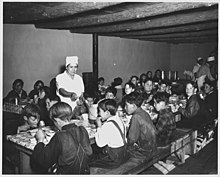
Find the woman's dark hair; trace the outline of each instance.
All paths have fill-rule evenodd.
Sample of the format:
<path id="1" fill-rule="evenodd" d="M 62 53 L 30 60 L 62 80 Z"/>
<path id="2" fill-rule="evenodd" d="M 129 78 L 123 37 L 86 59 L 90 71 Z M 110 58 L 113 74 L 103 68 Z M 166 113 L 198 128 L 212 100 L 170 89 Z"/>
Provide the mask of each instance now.
<path id="1" fill-rule="evenodd" d="M 168 99 L 169 99 L 167 94 L 163 92 L 157 92 L 154 96 L 155 101 L 158 103 L 161 101 L 163 101 L 167 104 L 168 103 Z"/>
<path id="2" fill-rule="evenodd" d="M 131 93 L 127 95 L 126 95 L 124 99 L 125 99 L 125 102 L 127 102 L 131 104 L 135 104 L 138 108 L 139 107 L 141 106 L 143 102 L 143 98 L 141 94 L 136 92 L 133 92 Z"/>
<path id="3" fill-rule="evenodd" d="M 57 102 L 59 103 L 55 103 L 50 109 L 49 112 L 49 116 L 51 120 L 55 121 L 55 118 L 58 118 L 64 121 L 67 120 L 69 121 L 71 119 L 72 115 L 72 109 L 70 105 L 66 103 L 62 102 Z"/>
<path id="4" fill-rule="evenodd" d="M 109 111 L 112 116 L 116 115 L 117 108 L 117 104 L 115 100 L 111 99 L 105 99 L 101 101 L 100 101 L 98 105 L 98 111 L 99 109 L 99 108 L 103 110 L 104 111 Z"/>
<path id="5" fill-rule="evenodd" d="M 28 117 L 28 118 L 32 116 L 38 119 L 40 119 L 40 115 L 41 113 L 40 108 L 36 105 L 32 103 L 31 104 L 27 104 L 22 111 L 22 115 Z"/>
<path id="6" fill-rule="evenodd" d="M 24 83 L 22 79 L 16 79 L 13 83 L 12 88 L 13 86 L 13 90 L 15 86 L 17 83 L 20 83 L 23 88 Z"/>

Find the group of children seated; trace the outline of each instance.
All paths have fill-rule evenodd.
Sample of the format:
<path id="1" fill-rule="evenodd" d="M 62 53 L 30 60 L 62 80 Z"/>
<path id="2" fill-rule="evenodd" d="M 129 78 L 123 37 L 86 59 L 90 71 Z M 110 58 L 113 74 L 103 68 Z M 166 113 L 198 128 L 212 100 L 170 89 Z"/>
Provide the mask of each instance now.
<path id="1" fill-rule="evenodd" d="M 176 127 L 197 128 L 209 121 L 217 118 L 217 91 L 215 82 L 207 80 L 204 84 L 203 100 L 197 92 L 197 86 L 192 82 L 187 82 L 184 95 L 187 99 L 186 108 L 179 105 L 168 104 L 169 98 L 172 94 L 171 85 L 161 79 L 159 75 L 152 80 L 152 73 L 139 80 L 134 76 L 122 86 L 122 79 L 119 77 L 114 79 L 114 81 L 108 88 L 104 84 L 104 78 L 99 78 L 99 91 L 97 94 L 87 89 L 84 95 L 84 101 L 77 105 L 74 110 L 66 103 L 60 101 L 55 94 L 48 94 L 44 86 L 40 86 L 30 93 L 29 95 L 33 102 L 26 105 L 23 111 L 24 124 L 18 127 L 17 132 L 26 131 L 31 128 L 36 128 L 39 124 L 39 120 L 44 120 L 46 124 L 55 126 L 58 130 L 52 138 L 50 142 L 45 146 L 43 142 L 45 134 L 40 128 L 36 134 L 37 143 L 31 157 L 31 161 L 39 173 L 48 173 L 48 169 L 55 166 L 55 174 L 88 174 L 95 168 L 102 168 L 107 169 L 116 168 L 127 161 L 134 161 L 140 164 L 149 159 L 156 153 L 157 147 L 166 146 L 169 142 Z M 95 120 L 88 119 L 91 123 L 96 125 L 97 129 L 95 136 L 95 144 L 91 145 L 87 131 L 84 127 L 70 123 L 72 119 L 84 119 L 83 114 L 86 113 L 91 115 L 91 111 L 95 104 L 96 111 Z M 154 111 L 158 114 L 156 121 L 153 121 L 147 111 L 142 109 L 142 104 L 147 104 L 153 107 Z M 23 94 L 21 81 L 16 85 L 17 82 L 13 84 L 13 92 Z M 182 114 L 182 120 L 176 123 L 175 118 L 175 114 Z M 130 116 L 129 126 L 125 126 L 123 119 Z M 12 101 L 8 95 L 4 101 Z M 46 113 L 49 119 L 44 118 Z M 35 90 L 38 95 L 34 96 Z M 40 81 L 38 84 L 44 85 Z M 17 92 L 18 88 L 22 91 Z"/>

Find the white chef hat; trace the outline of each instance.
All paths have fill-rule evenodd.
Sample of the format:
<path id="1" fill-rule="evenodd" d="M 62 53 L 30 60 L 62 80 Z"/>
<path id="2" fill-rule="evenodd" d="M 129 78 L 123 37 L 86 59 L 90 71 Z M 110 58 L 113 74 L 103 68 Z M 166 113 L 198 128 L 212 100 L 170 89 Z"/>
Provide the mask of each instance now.
<path id="1" fill-rule="evenodd" d="M 214 61 L 215 59 L 215 57 L 213 56 L 209 56 L 211 57 L 208 57 L 207 61 L 210 62 L 210 61 Z"/>
<path id="2" fill-rule="evenodd" d="M 78 56 L 67 56 L 66 59 L 66 66 L 70 64 L 74 65 L 78 65 Z"/>

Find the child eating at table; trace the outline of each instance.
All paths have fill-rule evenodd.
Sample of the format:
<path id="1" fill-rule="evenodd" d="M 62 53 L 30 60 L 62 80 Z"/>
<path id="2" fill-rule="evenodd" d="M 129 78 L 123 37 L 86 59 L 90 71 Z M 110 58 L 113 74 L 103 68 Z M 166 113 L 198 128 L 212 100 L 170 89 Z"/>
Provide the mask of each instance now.
<path id="1" fill-rule="evenodd" d="M 163 146 L 167 145 L 171 136 L 176 128 L 175 118 L 174 115 L 171 110 L 167 105 L 168 101 L 168 98 L 165 92 L 159 92 L 154 95 L 154 106 L 156 110 L 157 111 L 159 112 L 156 124 L 157 134 L 157 146 Z"/>
<path id="2" fill-rule="evenodd" d="M 89 136 L 87 130 L 82 126 L 77 126 L 73 123 L 70 123 L 70 119 L 72 115 L 72 108 L 66 103 L 62 102 L 58 102 L 51 107 L 49 113 L 51 118 L 54 122 L 55 126 L 61 131 L 56 132 L 54 136 L 52 137 L 50 141 L 46 146 L 43 142 L 45 138 L 45 132 L 40 128 L 36 134 L 37 144 L 35 147 L 31 157 L 32 162 L 32 166 L 34 165 L 42 168 L 44 173 L 51 167 L 56 163 L 56 174 L 89 174 L 88 163 L 87 164 L 88 158 L 92 153 L 92 149 L 90 143 Z"/>
<path id="3" fill-rule="evenodd" d="M 130 123 L 130 125 L 127 138 L 128 140 L 128 148 L 130 156 L 130 160 L 133 161 L 133 160 L 139 164 L 151 158 L 155 152 L 156 148 L 156 130 L 150 117 L 148 113 L 141 108 L 143 101 L 142 95 L 138 93 L 133 92 L 131 93 L 125 97 L 125 108 L 126 112 L 130 115 L 132 115 Z"/>
<path id="4" fill-rule="evenodd" d="M 98 126 L 97 131 L 95 135 L 95 140 L 98 147 L 105 147 L 106 155 L 106 156 L 92 162 L 91 162 L 90 166 L 92 167 L 96 167 L 108 169 L 115 168 L 119 166 L 126 160 L 126 130 L 124 125 L 122 121 L 118 116 L 116 113 L 117 111 L 117 105 L 115 100 L 111 99 L 107 99 L 100 101 L 98 105 L 99 115 L 102 117 L 96 121 Z M 102 126 L 101 121 L 105 121 Z"/>
<path id="5" fill-rule="evenodd" d="M 20 126 L 18 126 L 17 131 L 17 133 L 24 131 L 26 131 L 30 129 L 37 128 L 38 124 L 40 120 L 40 110 L 38 106 L 34 104 L 29 104 L 25 106 L 22 112 L 23 117 L 24 121 L 24 124 Z"/>

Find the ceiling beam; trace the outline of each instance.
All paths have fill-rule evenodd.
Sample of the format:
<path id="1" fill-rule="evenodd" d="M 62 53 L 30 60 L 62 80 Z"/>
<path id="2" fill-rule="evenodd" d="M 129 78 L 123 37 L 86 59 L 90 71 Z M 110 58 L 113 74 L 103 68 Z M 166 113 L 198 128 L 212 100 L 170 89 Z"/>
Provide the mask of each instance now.
<path id="1" fill-rule="evenodd" d="M 120 4 L 123 2 L 38 2 L 8 2 L 4 2 L 3 7 L 3 19 L 4 23 L 29 23 L 27 22 L 33 23 L 33 21 L 41 20 L 45 20 L 63 17 L 73 15 L 84 12 L 94 10 L 100 9 L 118 4 Z"/>
<path id="2" fill-rule="evenodd" d="M 172 40 L 168 41 L 170 40 L 162 41 L 153 41 L 153 40 L 150 42 L 160 42 L 172 44 L 183 44 L 186 43 L 184 44 L 189 43 L 194 43 L 192 44 L 199 43 L 197 44 L 206 43 L 212 43 L 217 41 L 213 39 L 200 39 L 202 40 L 198 39 L 192 39 L 186 40 L 182 39 L 184 40 L 177 40 L 173 41 L 175 40 Z"/>
<path id="3" fill-rule="evenodd" d="M 136 31 L 113 33 L 104 34 L 100 34 L 100 35 L 111 36 L 120 36 L 120 37 L 124 36 L 128 36 L 145 35 L 162 34 L 169 33 L 173 33 L 193 31 L 198 31 L 210 29 L 218 29 L 218 21 L 216 20 L 214 21 L 206 22 L 202 23 L 198 23 L 186 25 L 181 26 L 169 27 L 164 28 L 150 29 Z"/>
<path id="4" fill-rule="evenodd" d="M 212 20 L 217 20 L 218 18 L 218 9 L 216 8 L 207 10 L 194 12 L 180 14 L 163 16 L 159 18 L 155 18 L 144 20 L 140 20 L 136 22 L 129 22 L 112 25 L 104 25 L 96 27 L 75 28 L 70 30 L 73 33 L 107 33 L 114 32 L 138 30 L 154 28 L 160 27 L 164 27 L 180 25 L 192 23 L 207 21 Z"/>
<path id="5" fill-rule="evenodd" d="M 191 42 L 202 41 L 217 42 L 218 40 L 219 39 L 215 37 L 217 36 L 205 36 L 201 37 L 188 37 L 190 38 L 184 37 L 168 38 L 152 39 L 138 39 L 142 41 L 147 41 L 162 42 L 175 42 L 173 43 L 177 42 L 181 43 L 182 42 Z"/>
<path id="6" fill-rule="evenodd" d="M 97 25 L 111 23 L 125 21 L 129 20 L 145 18 L 147 17 L 159 15 L 183 10 L 194 9 L 200 7 L 209 7 L 214 5 L 217 3 L 199 3 L 181 2 L 179 3 L 162 3 L 150 5 L 146 3 L 139 7 L 132 8 L 124 11 L 110 14 L 102 15 L 97 14 L 97 15 L 81 17 L 57 22 L 41 23 L 35 25 L 37 29 L 38 28 L 57 29 L 58 29 L 79 27 Z"/>
<path id="7" fill-rule="evenodd" d="M 126 38 L 141 39 L 146 39 L 155 38 L 153 39 L 162 38 L 167 38 L 184 37 L 196 37 L 203 36 L 212 35 L 216 35 L 217 38 L 218 34 L 218 30 L 214 29 L 215 30 L 208 30 L 196 32 L 191 32 L 175 33 L 170 33 L 158 35 L 149 35 L 127 36 L 122 36 Z"/>

